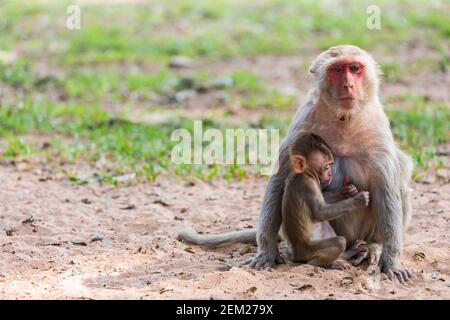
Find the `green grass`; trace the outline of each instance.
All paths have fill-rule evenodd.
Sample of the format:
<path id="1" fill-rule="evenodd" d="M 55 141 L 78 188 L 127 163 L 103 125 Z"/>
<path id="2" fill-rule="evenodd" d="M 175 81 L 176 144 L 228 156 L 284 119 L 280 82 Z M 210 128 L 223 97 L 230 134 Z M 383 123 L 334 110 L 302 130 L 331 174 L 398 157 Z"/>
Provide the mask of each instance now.
<path id="1" fill-rule="evenodd" d="M 175 110 L 184 110 L 185 102 L 174 99 L 177 92 L 188 90 L 207 95 L 221 94 L 224 102 L 207 107 L 226 109 L 236 104 L 250 112 L 257 110 L 264 113 L 259 125 L 242 118 L 232 126 L 245 128 L 251 126 L 279 128 L 284 135 L 295 109 L 297 96 L 287 94 L 244 67 L 233 71 L 223 67 L 219 70 L 208 68 L 209 63 L 239 57 L 296 55 L 306 63 L 319 51 L 340 43 L 352 43 L 392 58 L 381 62 L 388 82 L 401 82 L 421 72 L 446 72 L 450 66 L 448 51 L 450 26 L 448 17 L 449 5 L 443 2 L 428 6 L 426 1 L 361 1 L 349 2 L 269 0 L 247 2 L 232 0 L 207 1 L 179 0 L 103 6 L 82 5 L 82 29 L 70 31 L 65 27 L 66 9 L 70 1 L 8 1 L 0 1 L 0 33 L 2 37 L 0 56 L 0 84 L 2 104 L 0 108 L 0 159 L 10 161 L 43 157 L 51 164 L 84 162 L 98 165 L 98 174 L 92 177 L 81 177 L 74 173 L 66 173 L 72 182 L 81 184 L 100 180 L 115 183 L 114 176 L 136 171 L 139 179 L 153 179 L 166 171 L 180 176 L 195 175 L 206 180 L 219 176 L 229 179 L 239 178 L 253 172 L 251 168 L 239 166 L 205 166 L 173 165 L 169 158 L 171 148 L 170 133 L 177 128 L 187 128 L 192 131 L 192 120 L 187 109 L 184 116 L 178 116 Z M 388 109 L 396 139 L 416 160 L 418 168 L 429 170 L 436 165 L 436 146 L 448 142 L 449 107 L 441 101 L 427 101 L 411 97 L 413 108 L 406 111 Z M 424 56 L 411 65 L 394 64 L 399 46 L 425 46 L 440 58 Z M 367 30 L 366 25 L 366 6 L 375 3 L 381 7 L 382 25 L 381 30 Z M 169 63 L 175 55 L 189 56 L 196 64 L 196 68 L 181 70 L 170 68 Z M 147 122 L 133 116 L 136 109 L 147 115 L 157 115 L 163 110 L 174 110 L 173 115 L 162 122 Z M 232 115 L 231 111 L 222 118 L 205 115 L 206 127 L 216 127 L 223 131 Z M 45 148 L 33 136 L 49 141 L 50 146 Z"/>
<path id="2" fill-rule="evenodd" d="M 391 121 L 391 125 L 394 135 L 402 146 L 415 160 L 417 168 L 428 170 L 439 163 L 436 156 L 436 150 L 437 146 L 450 142 L 450 109 L 446 106 L 442 104 L 432 105 L 423 101 L 419 102 L 415 107 L 409 110 L 393 109 L 389 109 L 388 115 Z"/>
<path id="3" fill-rule="evenodd" d="M 185 128 L 193 133 L 193 121 L 187 118 L 175 118 L 162 124 L 155 125 L 143 123 L 134 123 L 102 110 L 93 104 L 87 108 L 83 105 L 46 105 L 29 102 L 20 108 L 6 106 L 0 109 L 0 136 L 3 136 L 3 152 L 0 158 L 8 159 L 32 157 L 37 154 L 47 155 L 49 162 L 56 153 L 62 162 L 74 162 L 82 160 L 88 162 L 95 163 L 104 158 L 111 164 L 103 171 L 98 172 L 98 176 L 110 181 L 112 177 L 134 171 L 142 178 L 153 180 L 161 173 L 170 171 L 182 175 L 195 175 L 203 179 L 211 179 L 216 176 L 223 176 L 229 179 L 243 177 L 250 171 L 242 166 L 174 165 L 170 159 L 171 150 L 175 143 L 169 139 L 171 133 L 178 128 Z M 445 105 L 428 105 L 424 103 L 409 110 L 387 109 L 394 134 L 401 147 L 413 156 L 419 168 L 430 169 L 436 159 L 436 147 L 449 140 L 450 111 Z M 54 138 L 51 144 L 51 152 L 42 149 L 40 145 L 29 145 L 19 136 L 31 133 L 56 136 L 61 138 Z M 261 120 L 258 127 L 280 129 L 283 136 L 290 121 L 289 117 L 282 119 L 270 115 Z M 204 128 L 219 128 L 223 132 L 227 126 L 220 120 L 204 119 Z M 248 126 L 244 123 L 236 128 Z"/>
<path id="4" fill-rule="evenodd" d="M 300 53 L 305 50 L 324 49 L 335 43 L 349 42 L 370 49 L 381 46 L 391 50 L 395 41 L 410 41 L 449 37 L 448 5 L 444 1 L 431 7 L 427 1 L 360 1 L 356 2 L 338 1 L 334 5 L 324 1 L 295 1 L 283 0 L 244 2 L 236 0 L 213 1 L 177 0 L 146 4 L 128 4 L 103 6 L 93 5 L 82 6 L 82 29 L 74 31 L 66 30 L 64 22 L 65 9 L 70 2 L 56 1 L 50 3 L 43 1 L 27 1 L 19 5 L 14 1 L 7 1 L 2 4 L 4 43 L 4 49 L 14 49 L 18 41 L 22 42 L 24 52 L 38 55 L 44 47 L 49 49 L 47 53 L 65 64 L 84 64 L 132 61 L 150 62 L 163 60 L 173 55 L 216 58 L 247 55 Z M 382 26 L 380 30 L 366 32 L 367 6 L 375 4 L 381 8 Z"/>
<path id="5" fill-rule="evenodd" d="M 101 110 L 95 105 L 88 106 L 88 113 L 85 106 L 75 105 L 67 105 L 37 104 L 29 101 L 22 108 L 18 108 L 6 106 L 0 109 L 0 137 L 3 137 L 3 150 L 0 159 L 11 160 L 18 157 L 22 159 L 31 158 L 39 154 L 45 155 L 50 162 L 56 153 L 61 163 L 74 163 L 81 160 L 91 163 L 95 163 L 103 158 L 107 160 L 109 164 L 105 170 L 98 172 L 98 176 L 110 181 L 113 176 L 134 172 L 141 178 L 153 180 L 161 173 L 171 171 L 183 175 L 195 175 L 201 178 L 210 179 L 217 175 L 222 175 L 227 178 L 236 177 L 241 177 L 248 172 L 236 165 L 225 167 L 202 165 L 182 165 L 176 166 L 171 163 L 170 154 L 175 142 L 170 140 L 170 135 L 175 129 L 186 128 L 193 133 L 193 123 L 191 119 L 183 118 L 178 118 L 156 125 L 141 123 L 133 123 Z M 43 150 L 40 143 L 27 144 L 26 140 L 16 137 L 21 135 L 26 136 L 30 134 L 50 135 L 54 137 L 50 145 L 51 152 L 47 149 Z M 224 132 L 226 124 L 213 120 L 204 119 L 203 123 L 204 129 L 211 128 L 219 128 Z M 78 181 L 77 177 L 71 177 L 72 181 Z M 83 183 L 87 180 L 84 177 L 79 180 Z"/>
<path id="6" fill-rule="evenodd" d="M 3 151 L 3 156 L 6 158 L 15 158 L 19 156 L 27 156 L 31 155 L 31 151 L 30 146 L 26 144 L 22 138 L 12 137 L 11 137 L 7 140 L 6 144 L 6 148 Z"/>

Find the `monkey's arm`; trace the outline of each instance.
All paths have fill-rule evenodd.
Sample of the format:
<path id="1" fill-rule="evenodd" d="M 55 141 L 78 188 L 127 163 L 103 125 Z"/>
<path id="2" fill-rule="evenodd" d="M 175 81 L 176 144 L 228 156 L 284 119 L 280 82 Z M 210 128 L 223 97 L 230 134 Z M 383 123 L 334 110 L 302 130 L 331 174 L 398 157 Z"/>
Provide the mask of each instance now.
<path id="1" fill-rule="evenodd" d="M 327 203 L 334 203 L 343 200 L 343 198 L 342 194 L 338 191 L 325 191 L 327 192 L 323 192 L 324 201 Z"/>
<path id="2" fill-rule="evenodd" d="M 383 249 L 379 264 L 381 271 L 387 274 L 392 279 L 395 275 L 401 282 L 408 281 L 411 276 L 410 272 L 401 266 L 400 262 L 400 258 L 403 246 L 402 238 L 403 224 L 403 215 L 400 191 L 397 184 L 391 180 L 400 179 L 396 173 L 395 166 L 391 166 L 377 167 L 377 178 L 374 182 L 373 191 L 373 210 L 377 213 L 381 240 L 383 245 Z"/>
<path id="3" fill-rule="evenodd" d="M 320 222 L 325 221 L 331 220 L 337 218 L 343 214 L 347 212 L 368 206 L 369 196 L 368 192 L 362 192 L 358 193 L 355 197 L 347 199 L 333 203 L 329 203 L 325 202 L 324 198 L 319 190 L 315 190 L 310 187 L 306 187 L 304 192 L 310 193 L 305 198 L 311 211 L 313 215 L 313 219 Z"/>
<path id="4" fill-rule="evenodd" d="M 257 255 L 250 263 L 250 267 L 257 269 L 271 267 L 283 262 L 278 250 L 277 240 L 282 220 L 281 206 L 285 185 L 286 178 L 292 170 L 290 164 L 287 146 L 290 143 L 289 136 L 280 149 L 279 162 L 279 169 L 277 173 L 270 178 L 265 191 L 257 232 L 257 239 L 258 251 Z"/>
<path id="5" fill-rule="evenodd" d="M 256 257 L 251 261 L 249 261 L 251 268 L 259 269 L 264 268 L 270 268 L 283 262 L 278 250 L 277 240 L 282 220 L 281 209 L 281 201 L 284 189 L 284 182 L 275 176 L 272 176 L 267 184 L 257 230 L 257 238 L 258 252 Z"/>

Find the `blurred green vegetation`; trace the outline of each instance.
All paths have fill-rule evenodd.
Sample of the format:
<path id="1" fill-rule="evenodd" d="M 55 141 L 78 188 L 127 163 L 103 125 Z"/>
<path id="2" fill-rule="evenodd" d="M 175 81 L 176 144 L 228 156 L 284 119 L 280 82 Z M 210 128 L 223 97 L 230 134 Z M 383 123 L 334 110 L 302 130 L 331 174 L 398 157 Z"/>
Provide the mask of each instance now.
<path id="1" fill-rule="evenodd" d="M 227 70 L 227 63 L 232 66 L 236 58 L 269 55 L 277 56 L 296 55 L 307 63 L 299 73 L 306 73 L 308 63 L 319 51 L 336 44 L 351 43 L 369 50 L 376 50 L 391 58 L 381 62 L 387 84 L 400 82 L 420 72 L 448 72 L 450 64 L 448 53 L 450 33 L 449 3 L 445 1 L 334 1 L 208 1 L 180 0 L 109 5 L 87 4 L 81 6 L 81 30 L 68 30 L 65 25 L 68 1 L 0 1 L 0 87 L 2 91 L 2 105 L 0 109 L 0 160 L 5 161 L 42 157 L 54 163 L 97 162 L 106 158 L 111 165 L 99 171 L 98 176 L 105 181 L 113 181 L 114 176 L 134 171 L 141 177 L 153 180 L 162 172 L 172 172 L 178 175 L 195 175 L 207 180 L 219 175 L 229 179 L 244 177 L 249 171 L 241 166 L 175 166 L 170 161 L 170 133 L 177 128 L 192 128 L 192 119 L 187 102 L 180 98 L 179 92 L 187 94 L 217 93 L 222 97 L 207 108 L 225 109 L 221 119 L 202 112 L 207 127 L 265 127 L 279 128 L 284 135 L 295 111 L 298 94 L 286 94 L 246 65 L 236 71 Z M 400 110 L 389 104 L 387 109 L 396 139 L 414 158 L 420 171 L 437 167 L 436 149 L 438 145 L 448 143 L 450 115 L 448 101 L 435 101 L 421 97 L 403 98 L 410 107 Z M 416 57 L 414 64 L 396 64 L 399 48 L 419 44 L 436 55 Z M 381 6 L 382 28 L 372 33 L 366 28 L 367 6 L 372 4 Z M 169 67 L 174 56 L 185 56 L 196 62 L 196 68 L 178 69 Z M 263 114 L 256 122 L 232 113 L 234 104 L 240 109 Z M 140 121 L 140 119 L 160 115 L 164 110 L 171 115 L 162 121 Z M 221 61 L 225 66 L 218 70 L 209 69 L 208 64 Z M 32 135 L 42 137 L 49 141 L 49 147 L 44 147 Z M 85 182 L 72 177 L 72 182 Z"/>

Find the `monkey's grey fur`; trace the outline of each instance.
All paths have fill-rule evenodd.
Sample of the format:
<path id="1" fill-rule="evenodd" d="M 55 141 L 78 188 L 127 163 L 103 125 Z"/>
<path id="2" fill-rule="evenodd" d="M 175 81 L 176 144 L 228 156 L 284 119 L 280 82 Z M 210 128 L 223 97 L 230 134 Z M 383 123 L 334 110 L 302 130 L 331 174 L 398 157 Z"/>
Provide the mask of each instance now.
<path id="1" fill-rule="evenodd" d="M 215 248 L 235 243 L 243 243 L 256 244 L 256 229 L 252 229 L 229 232 L 217 235 L 204 235 L 195 233 L 194 231 L 186 228 L 180 228 L 178 231 L 178 236 L 186 242 L 205 246 L 211 248 Z"/>

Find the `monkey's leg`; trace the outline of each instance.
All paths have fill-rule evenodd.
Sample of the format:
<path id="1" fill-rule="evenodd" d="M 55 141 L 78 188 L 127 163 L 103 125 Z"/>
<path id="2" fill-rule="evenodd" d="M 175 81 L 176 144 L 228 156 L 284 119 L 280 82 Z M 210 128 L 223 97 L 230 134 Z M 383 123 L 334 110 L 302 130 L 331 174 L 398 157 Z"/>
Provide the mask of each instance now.
<path id="1" fill-rule="evenodd" d="M 354 256 L 354 257 L 351 261 L 351 262 L 353 266 L 357 266 L 361 264 L 367 257 L 368 259 L 368 251 L 363 251 Z"/>
<path id="2" fill-rule="evenodd" d="M 397 278 L 402 283 L 408 281 L 412 276 L 408 269 L 404 268 L 401 264 L 400 259 L 403 248 L 403 210 L 399 190 L 395 190 L 389 178 L 396 175 L 389 170 L 384 170 L 378 177 L 380 181 L 376 181 L 377 186 L 372 193 L 373 195 L 372 209 L 378 218 L 379 237 L 383 246 L 383 250 L 380 257 L 379 264 L 380 270 L 387 275 L 390 280 Z"/>
<path id="3" fill-rule="evenodd" d="M 378 265 L 379 260 L 381 255 L 382 247 L 380 244 L 376 243 L 370 243 L 368 247 L 368 257 L 369 265 Z"/>
<path id="4" fill-rule="evenodd" d="M 348 249 L 343 253 L 342 258 L 346 260 L 349 260 L 355 257 L 359 254 L 363 252 L 367 252 L 368 251 L 367 244 L 365 241 L 361 240 L 356 240 L 354 244 Z"/>
<path id="5" fill-rule="evenodd" d="M 310 246 L 315 250 L 311 254 L 311 258 L 306 263 L 314 266 L 325 267 L 333 267 L 333 262 L 344 252 L 346 245 L 345 238 L 341 237 L 335 237 L 322 240 L 318 241 L 314 241 Z"/>
<path id="6" fill-rule="evenodd" d="M 366 245 L 367 250 L 366 251 L 362 251 L 352 258 L 352 265 L 357 266 L 361 264 L 365 259 L 367 259 L 369 263 L 369 265 L 377 265 L 381 254 L 381 250 L 382 248 L 380 244 L 373 242 Z"/>
<path id="7" fill-rule="evenodd" d="M 403 231 L 405 231 L 411 219 L 412 212 L 411 201 L 411 197 L 412 189 L 409 187 L 413 169 L 413 163 L 410 157 L 397 148 L 398 160 L 399 160 L 400 168 L 401 183 L 400 188 L 400 195 L 402 204 L 403 214 Z"/>

